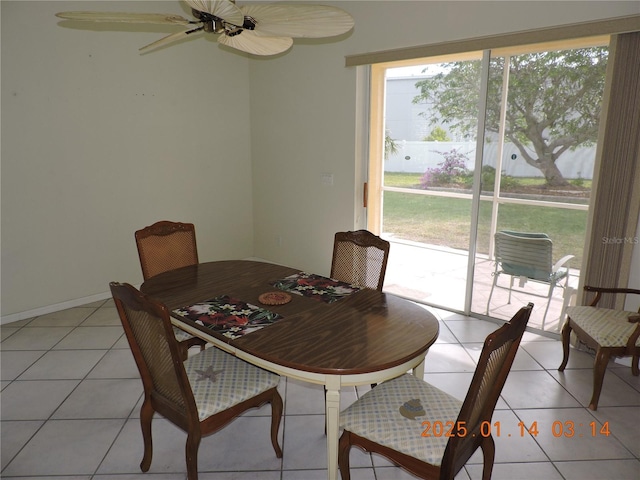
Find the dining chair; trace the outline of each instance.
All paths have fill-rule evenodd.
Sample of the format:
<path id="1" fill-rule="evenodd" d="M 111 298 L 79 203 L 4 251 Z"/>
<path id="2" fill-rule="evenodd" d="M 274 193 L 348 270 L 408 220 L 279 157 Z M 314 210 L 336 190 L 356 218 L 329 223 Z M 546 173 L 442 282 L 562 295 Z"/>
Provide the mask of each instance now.
<path id="1" fill-rule="evenodd" d="M 556 286 L 564 289 L 562 310 L 560 316 L 562 318 L 569 299 L 567 291 L 569 276 L 569 262 L 575 255 L 566 255 L 554 264 L 552 260 L 553 250 L 553 243 L 547 234 L 537 233 L 519 232 L 504 230 L 495 233 L 495 269 L 492 274 L 493 280 L 487 304 L 486 314 L 489 314 L 489 310 L 494 288 L 508 289 L 508 303 L 511 303 L 511 295 L 513 290 L 548 299 L 543 317 L 541 327 L 543 331 L 553 292 Z M 523 290 L 528 281 L 544 284 L 548 287 L 546 294 L 542 295 L 531 290 Z M 501 274 L 509 275 L 509 288 L 498 285 L 498 279 Z M 517 278 L 520 290 L 514 290 L 514 282 Z"/>
<path id="2" fill-rule="evenodd" d="M 199 263 L 194 225 L 190 223 L 160 221 L 135 232 L 136 243 L 144 281 L 163 272 Z M 173 331 L 183 351 L 183 358 L 187 358 L 189 347 L 199 346 L 202 351 L 206 346 L 206 342 L 174 326 Z"/>
<path id="3" fill-rule="evenodd" d="M 368 392 L 341 413 L 340 422 L 344 430 L 339 442 L 338 464 L 343 480 L 350 480 L 349 462 L 350 448 L 355 445 L 368 452 L 373 452 L 383 455 L 402 468 L 423 479 L 453 479 L 466 463 L 479 446 L 482 450 L 484 463 L 482 479 L 490 480 L 494 461 L 495 446 L 491 431 L 491 421 L 495 406 L 508 375 L 533 307 L 531 302 L 525 307 L 521 308 L 511 320 L 487 336 L 470 386 L 463 402 L 411 374 L 406 374 L 383 383 Z"/>
<path id="4" fill-rule="evenodd" d="M 334 245 L 330 276 L 334 279 L 373 289 L 382 290 L 390 248 L 390 243 L 366 230 L 336 232 L 334 239 Z"/>
<path id="5" fill-rule="evenodd" d="M 144 399 L 140 412 L 140 419 L 144 444 L 144 454 L 140 467 L 143 472 L 149 471 L 152 459 L 152 418 L 155 411 L 187 433 L 185 453 L 188 480 L 198 480 L 198 449 L 202 437 L 216 432 L 246 410 L 271 403 L 271 441 L 277 457 L 282 458 L 282 452 L 277 439 L 283 408 L 282 400 L 277 390 L 279 376 L 259 368 L 217 348 L 209 348 L 183 360 L 182 354 L 172 330 L 167 307 L 151 299 L 130 285 L 111 282 L 110 288 L 130 347 L 140 374 L 144 389 Z"/>
<path id="6" fill-rule="evenodd" d="M 621 357 L 628 356 L 632 357 L 631 367 L 633 376 L 639 376 L 640 338 L 640 309 L 636 312 L 597 307 L 598 303 L 604 294 L 631 294 L 640 295 L 640 290 L 625 288 L 606 288 L 585 286 L 584 291 L 596 293 L 589 305 L 568 307 L 566 320 L 562 329 L 563 359 L 558 371 L 563 372 L 568 362 L 570 351 L 570 338 L 572 331 L 579 341 L 596 351 L 594 363 L 593 378 L 593 393 L 588 408 L 595 411 L 597 408 L 607 366 L 611 357 L 617 356 Z"/>
<path id="7" fill-rule="evenodd" d="M 382 291 L 390 249 L 390 243 L 369 231 L 363 229 L 358 231 L 337 232 L 334 237 L 334 244 L 330 276 L 331 278 L 359 286 Z M 376 384 L 371 384 L 371 388 L 375 388 Z"/>

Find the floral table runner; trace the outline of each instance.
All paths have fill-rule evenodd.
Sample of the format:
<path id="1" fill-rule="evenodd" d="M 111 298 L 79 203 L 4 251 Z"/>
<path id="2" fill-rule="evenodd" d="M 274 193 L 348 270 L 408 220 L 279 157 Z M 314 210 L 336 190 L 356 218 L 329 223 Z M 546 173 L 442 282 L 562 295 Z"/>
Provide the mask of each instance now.
<path id="1" fill-rule="evenodd" d="M 337 301 L 358 291 L 363 288 L 344 282 L 314 274 L 310 274 L 305 272 L 300 272 L 272 283 L 273 286 L 279 289 L 299 295 L 309 297 L 327 303 L 331 303 Z"/>
<path id="2" fill-rule="evenodd" d="M 274 323 L 283 318 L 281 315 L 225 295 L 202 302 L 176 309 L 173 312 L 181 316 L 192 320 L 231 339 L 235 339 Z"/>

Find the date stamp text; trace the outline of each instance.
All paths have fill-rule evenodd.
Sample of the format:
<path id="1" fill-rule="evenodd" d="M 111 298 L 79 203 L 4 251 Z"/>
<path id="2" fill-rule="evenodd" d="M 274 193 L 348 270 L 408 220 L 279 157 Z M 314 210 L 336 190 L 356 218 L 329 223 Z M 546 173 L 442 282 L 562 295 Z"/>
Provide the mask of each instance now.
<path id="1" fill-rule="evenodd" d="M 499 420 L 493 423 L 486 421 L 482 422 L 478 432 L 470 432 L 465 422 L 461 421 L 457 422 L 451 421 L 423 421 L 421 424 L 424 429 L 421 435 L 423 437 L 457 437 L 478 436 L 487 437 L 491 436 L 500 437 L 523 437 L 527 435 L 537 437 L 541 432 L 538 422 L 534 421 L 531 425 L 526 425 L 522 422 L 517 423 L 516 427 L 507 431 Z M 557 421 L 543 428 L 549 428 L 552 435 L 557 438 L 591 437 L 610 436 L 609 422 L 600 423 L 593 421 L 586 424 L 569 421 Z"/>

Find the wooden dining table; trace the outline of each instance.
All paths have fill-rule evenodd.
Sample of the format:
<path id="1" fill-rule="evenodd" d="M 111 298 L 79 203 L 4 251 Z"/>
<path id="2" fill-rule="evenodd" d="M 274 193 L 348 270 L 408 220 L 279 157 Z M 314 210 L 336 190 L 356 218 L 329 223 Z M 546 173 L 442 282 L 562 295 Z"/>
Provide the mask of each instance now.
<path id="1" fill-rule="evenodd" d="M 231 260 L 203 263 L 162 273 L 147 280 L 141 286 L 142 291 L 165 304 L 171 312 L 174 325 L 246 361 L 281 375 L 311 383 L 324 385 L 326 393 L 327 474 L 329 480 L 337 479 L 337 465 L 341 387 L 379 383 L 412 370 L 421 377 L 424 372 L 424 359 L 428 349 L 437 339 L 439 328 L 437 318 L 424 307 L 397 296 L 365 288 L 333 301 L 290 293 L 291 301 L 281 305 L 262 305 L 258 299 L 262 294 L 279 290 L 273 285 L 284 278 L 301 273 L 299 269 L 268 263 L 249 260 Z M 221 296 L 237 299 L 280 316 L 277 321 L 236 338 L 214 330 L 173 311 Z"/>

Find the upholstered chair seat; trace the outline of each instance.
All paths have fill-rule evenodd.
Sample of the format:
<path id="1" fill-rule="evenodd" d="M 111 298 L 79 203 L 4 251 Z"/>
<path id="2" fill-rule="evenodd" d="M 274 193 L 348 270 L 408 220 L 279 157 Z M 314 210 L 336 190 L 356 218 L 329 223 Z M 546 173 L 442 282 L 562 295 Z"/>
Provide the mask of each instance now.
<path id="1" fill-rule="evenodd" d="M 640 312 L 635 312 L 618 309 L 604 308 L 597 305 L 604 295 L 640 295 L 640 289 L 614 288 L 584 286 L 585 292 L 596 294 L 588 305 L 567 307 L 567 317 L 562 329 L 563 359 L 558 369 L 562 373 L 568 364 L 570 349 L 570 340 L 572 333 L 577 337 L 578 341 L 595 350 L 595 354 L 593 374 L 593 393 L 588 407 L 592 410 L 597 410 L 606 370 L 611 357 L 631 357 L 631 368 L 633 376 L 638 376 L 640 372 L 639 366 L 640 360 Z"/>
<path id="2" fill-rule="evenodd" d="M 440 466 L 449 438 L 444 435 L 435 436 L 431 431 L 429 436 L 421 436 L 426 429 L 421 422 L 430 421 L 432 426 L 434 421 L 440 422 L 445 429 L 447 425 L 454 425 L 462 405 L 461 401 L 410 374 L 405 375 L 378 385 L 367 393 L 358 401 L 342 412 L 340 418 L 341 426 L 355 434 L 430 464 Z M 427 417 L 424 407 L 429 407 Z"/>
<path id="3" fill-rule="evenodd" d="M 189 357 L 184 363 L 185 370 L 190 384 L 198 411 L 200 421 L 232 407 L 278 386 L 280 377 L 279 376 L 248 363 L 217 348 L 210 348 Z"/>
<path id="4" fill-rule="evenodd" d="M 625 347 L 630 337 L 636 328 L 637 324 L 629 322 L 629 317 L 633 315 L 637 315 L 637 312 L 604 308 L 585 306 L 574 306 L 567 308 L 567 315 L 582 328 L 582 330 L 597 342 L 601 347 Z M 635 345 L 640 347 L 640 337 L 636 340 Z"/>

